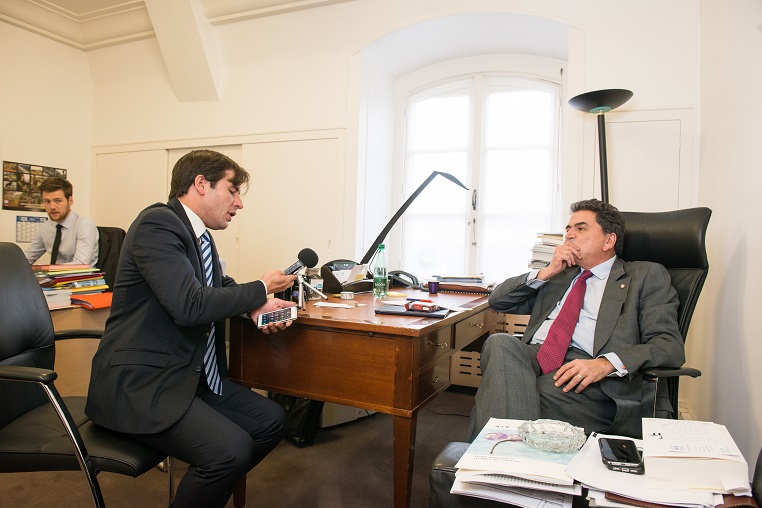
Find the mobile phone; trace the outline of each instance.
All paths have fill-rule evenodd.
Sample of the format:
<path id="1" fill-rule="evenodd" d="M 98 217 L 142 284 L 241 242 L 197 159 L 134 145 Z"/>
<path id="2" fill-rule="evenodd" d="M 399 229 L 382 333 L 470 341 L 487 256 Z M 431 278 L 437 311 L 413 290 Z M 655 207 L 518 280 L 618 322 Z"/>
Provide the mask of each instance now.
<path id="1" fill-rule="evenodd" d="M 257 318 L 257 328 L 263 328 L 274 323 L 289 321 L 297 319 L 297 306 L 292 306 L 261 314 Z"/>
<path id="2" fill-rule="evenodd" d="M 626 439 L 599 438 L 599 444 L 602 461 L 611 470 L 637 474 L 644 474 L 644 467 L 641 454 L 632 440 Z"/>

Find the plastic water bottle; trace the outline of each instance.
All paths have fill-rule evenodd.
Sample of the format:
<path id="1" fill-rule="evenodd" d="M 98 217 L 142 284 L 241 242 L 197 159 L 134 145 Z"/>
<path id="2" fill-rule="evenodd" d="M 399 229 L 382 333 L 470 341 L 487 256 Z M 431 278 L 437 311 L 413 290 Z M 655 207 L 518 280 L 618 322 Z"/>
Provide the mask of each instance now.
<path id="1" fill-rule="evenodd" d="M 374 297 L 386 297 L 388 292 L 387 265 L 385 255 L 384 244 L 380 244 L 376 255 L 374 268 L 373 271 L 373 291 Z"/>

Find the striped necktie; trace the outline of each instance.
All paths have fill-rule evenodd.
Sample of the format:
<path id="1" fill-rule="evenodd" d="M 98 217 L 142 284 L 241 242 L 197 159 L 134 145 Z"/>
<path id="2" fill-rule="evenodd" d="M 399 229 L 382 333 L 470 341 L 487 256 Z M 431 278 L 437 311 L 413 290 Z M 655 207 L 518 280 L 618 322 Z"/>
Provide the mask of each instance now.
<path id="1" fill-rule="evenodd" d="M 575 282 L 565 301 L 563 306 L 549 329 L 547 337 L 538 351 L 537 358 L 544 374 L 557 370 L 562 364 L 570 344 L 573 333 L 578 321 L 583 304 L 586 291 L 586 280 L 592 276 L 592 271 L 584 270 Z"/>
<path id="2" fill-rule="evenodd" d="M 218 369 L 216 354 L 215 333 L 215 322 L 211 324 L 204 360 L 206 378 L 210 389 L 217 395 L 221 395 L 221 381 Z M 213 263 L 211 239 L 207 230 L 201 235 L 201 248 L 206 284 L 207 287 L 213 287 Z"/>

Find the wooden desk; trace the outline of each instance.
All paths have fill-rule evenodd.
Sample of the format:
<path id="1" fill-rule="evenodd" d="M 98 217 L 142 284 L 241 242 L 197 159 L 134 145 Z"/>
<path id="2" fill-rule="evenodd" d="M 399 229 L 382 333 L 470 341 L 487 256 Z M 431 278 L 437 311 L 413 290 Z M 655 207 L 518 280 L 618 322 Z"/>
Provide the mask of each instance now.
<path id="1" fill-rule="evenodd" d="M 77 306 L 51 310 L 51 315 L 55 331 L 73 329 L 103 330 L 105 327 L 105 322 L 109 315 L 110 311 L 110 307 L 90 310 Z"/>
<path id="2" fill-rule="evenodd" d="M 249 387 L 379 411 L 393 415 L 394 507 L 410 507 L 417 412 L 450 385 L 450 358 L 452 354 L 491 330 L 501 316 L 489 308 L 485 295 L 442 293 L 431 298 L 439 304 L 464 307 L 470 310 L 450 314 L 443 319 L 378 315 L 373 310 L 381 304 L 368 294 L 357 295 L 357 302 L 366 305 L 352 309 L 320 308 L 309 302 L 305 311 L 300 311 L 297 321 L 285 331 L 269 335 L 262 334 L 249 319 L 233 318 L 230 324 L 230 379 Z M 245 501 L 245 481 L 241 481 L 234 497 L 234 506 L 242 506 Z M 408 289 L 410 297 L 429 298 L 429 294 Z"/>
<path id="3" fill-rule="evenodd" d="M 91 369 L 91 362 L 100 340 L 88 339 L 70 339 L 56 342 L 56 350 L 55 369 L 58 374 L 56 386 L 61 396 L 86 395 L 88 387 Z M 76 329 L 103 330 L 111 308 L 105 308 L 90 310 L 79 307 L 57 309 L 50 311 L 55 331 Z"/>

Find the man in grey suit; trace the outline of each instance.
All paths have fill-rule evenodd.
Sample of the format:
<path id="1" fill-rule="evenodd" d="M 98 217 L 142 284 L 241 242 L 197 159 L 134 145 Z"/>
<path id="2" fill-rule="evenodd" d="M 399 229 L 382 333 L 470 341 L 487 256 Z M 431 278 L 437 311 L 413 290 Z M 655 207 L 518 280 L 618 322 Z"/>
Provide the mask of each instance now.
<path id="1" fill-rule="evenodd" d="M 121 252 L 113 292 L 113 303 L 102 339 L 94 358 L 85 413 L 97 424 L 117 431 L 130 434 L 162 452 L 190 464 L 177 489 L 173 507 L 224 507 L 237 481 L 274 449 L 286 431 L 286 414 L 278 404 L 229 380 L 224 340 L 226 318 L 250 312 L 254 320 L 261 313 L 294 304 L 266 296 L 291 286 L 295 277 L 276 270 L 265 273 L 261 280 L 239 284 L 221 272 L 217 251 L 207 229 L 225 229 L 242 205 L 240 189 L 248 183 L 249 174 L 227 156 L 208 150 L 197 150 L 182 156 L 173 169 L 169 203 L 156 203 L 141 212 L 128 230 Z M 268 334 L 284 329 L 288 324 L 274 324 L 262 330 Z"/>
<path id="2" fill-rule="evenodd" d="M 659 264 L 647 262 L 624 262 L 616 256 L 622 252 L 625 220 L 615 207 L 594 199 L 574 203 L 571 207 L 572 215 L 566 227 L 565 243 L 557 247 L 548 267 L 505 280 L 489 297 L 490 307 L 502 313 L 530 314 L 529 324 L 521 340 L 507 334 L 494 334 L 485 342 L 481 357 L 482 379 L 471 416 L 468 438 L 472 442 L 491 417 L 530 420 L 545 418 L 561 420 L 584 428 L 587 433 L 595 431 L 639 437 L 641 433 L 641 369 L 651 367 L 679 367 L 685 362 L 684 345 L 677 323 L 678 298 L 666 269 Z M 566 340 L 568 345 L 557 358 L 557 365 L 547 361 L 547 354 L 565 319 L 570 321 Z M 575 300 L 573 287 L 579 278 L 582 289 L 573 319 L 563 310 L 566 303 Z M 549 343 L 540 351 L 547 338 Z"/>

